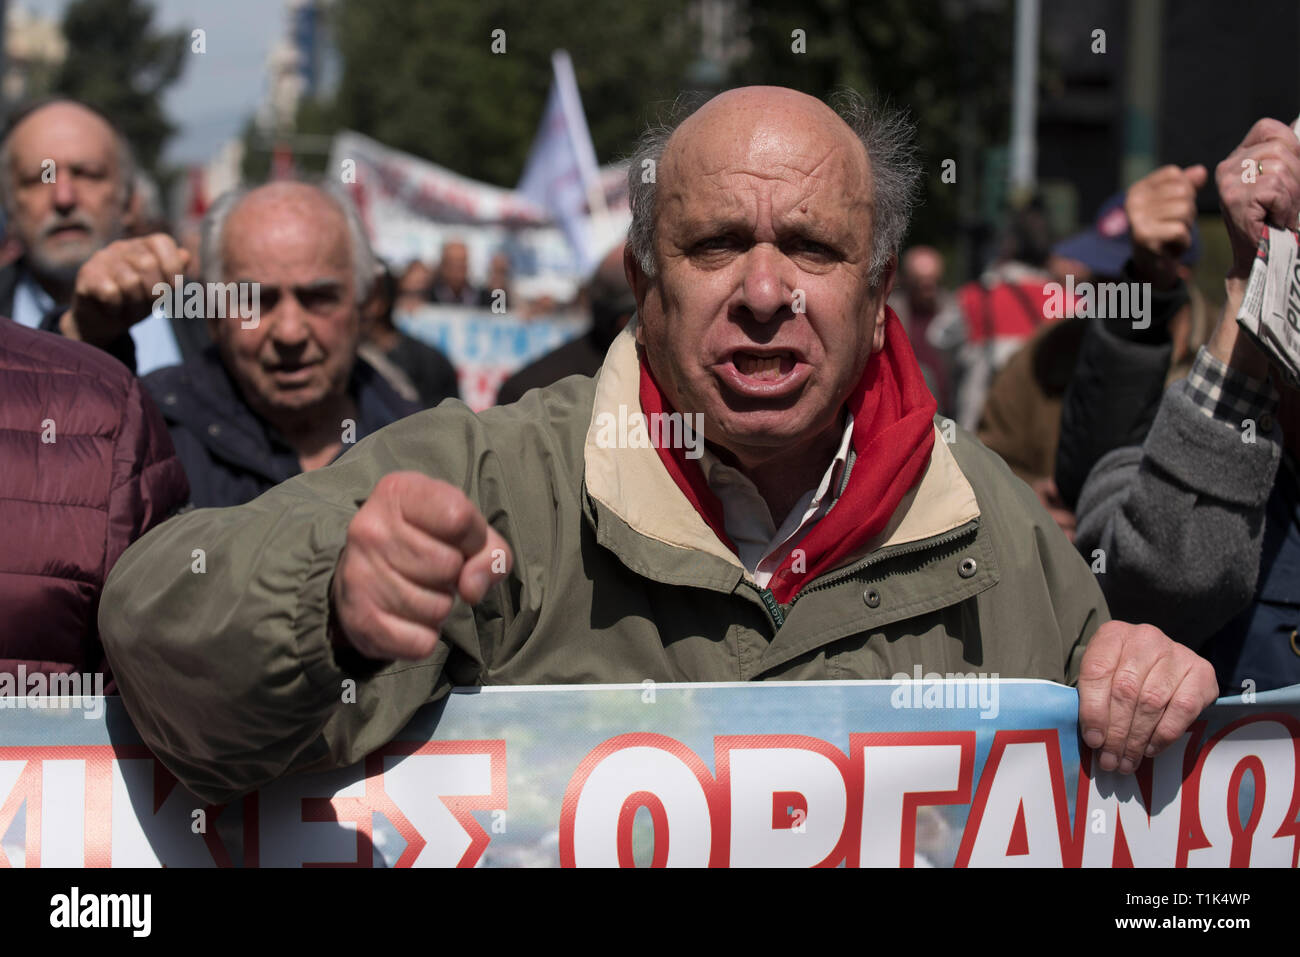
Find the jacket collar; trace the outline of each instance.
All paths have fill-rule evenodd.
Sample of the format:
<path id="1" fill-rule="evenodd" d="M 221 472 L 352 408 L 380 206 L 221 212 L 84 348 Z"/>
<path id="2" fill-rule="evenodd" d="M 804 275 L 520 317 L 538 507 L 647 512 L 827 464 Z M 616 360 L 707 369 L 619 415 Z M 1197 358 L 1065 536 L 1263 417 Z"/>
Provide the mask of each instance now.
<path id="1" fill-rule="evenodd" d="M 730 565 L 737 576 L 752 580 L 738 558 L 717 536 L 686 499 L 664 467 L 656 450 L 647 442 L 644 447 L 609 448 L 600 438 L 610 433 L 602 424 L 619 418 L 641 410 L 639 395 L 640 361 L 633 320 L 613 342 L 597 377 L 593 409 L 584 447 L 586 492 L 595 509 L 608 512 L 637 536 L 675 548 L 704 553 Z M 919 482 L 906 494 L 882 532 L 842 564 L 848 565 L 879 549 L 925 540 L 964 526 L 980 515 L 975 493 L 940 434 L 936 436 L 929 462 Z M 613 548 L 612 540 L 602 534 L 602 542 Z M 854 467 L 870 467 L 866 462 L 855 462 Z M 626 564 L 631 556 L 620 553 Z"/>
<path id="2" fill-rule="evenodd" d="M 260 419 L 249 406 L 223 364 L 216 345 L 211 345 L 182 365 L 164 369 L 147 376 L 144 382 L 169 423 L 180 424 L 193 434 L 210 452 L 277 483 L 300 471 L 297 456 L 272 427 Z M 349 387 L 357 406 L 357 440 L 419 410 L 419 405 L 402 399 L 360 355 L 354 365 Z"/>

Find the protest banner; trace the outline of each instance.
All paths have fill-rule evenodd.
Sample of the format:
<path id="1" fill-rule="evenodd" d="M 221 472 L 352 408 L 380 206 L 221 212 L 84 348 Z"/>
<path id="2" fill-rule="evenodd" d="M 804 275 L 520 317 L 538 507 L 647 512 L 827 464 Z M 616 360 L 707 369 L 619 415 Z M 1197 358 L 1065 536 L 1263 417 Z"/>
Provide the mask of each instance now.
<path id="1" fill-rule="evenodd" d="M 1023 866 L 1296 867 L 1299 834 L 1300 687 L 1260 694 L 1252 705 L 1228 698 L 1211 707 L 1180 740 L 1130 778 L 1100 771 L 1078 749 L 1076 692 L 1047 682 L 972 677 L 913 681 L 464 688 L 420 711 L 395 739 L 352 768 L 290 777 L 226 806 L 206 804 L 186 791 L 139 742 L 118 698 L 45 699 L 39 709 L 9 698 L 0 714 L 0 863 L 29 867 L 214 866 L 308 867 L 433 866 Z"/>
<path id="2" fill-rule="evenodd" d="M 496 251 L 509 256 L 513 292 L 524 298 L 545 295 L 563 301 L 572 299 L 596 258 L 621 239 L 629 221 L 625 167 L 617 164 L 601 168 L 596 175 L 608 212 L 587 222 L 587 253 L 579 254 L 561 227 L 552 220 L 552 211 L 519 192 L 476 181 L 421 158 L 391 148 L 358 133 L 345 130 L 334 137 L 330 159 L 331 168 L 337 171 L 360 213 L 375 253 L 400 269 L 414 259 L 436 266 L 444 242 L 454 240 L 466 243 L 471 281 L 480 284 L 486 279 L 489 260 Z"/>
<path id="3" fill-rule="evenodd" d="M 582 334 L 588 325 L 578 318 L 560 316 L 527 320 L 464 307 L 431 305 L 396 318 L 397 326 L 409 335 L 443 351 L 457 369 L 462 399 L 476 412 L 491 406 L 502 383 L 512 372 Z"/>

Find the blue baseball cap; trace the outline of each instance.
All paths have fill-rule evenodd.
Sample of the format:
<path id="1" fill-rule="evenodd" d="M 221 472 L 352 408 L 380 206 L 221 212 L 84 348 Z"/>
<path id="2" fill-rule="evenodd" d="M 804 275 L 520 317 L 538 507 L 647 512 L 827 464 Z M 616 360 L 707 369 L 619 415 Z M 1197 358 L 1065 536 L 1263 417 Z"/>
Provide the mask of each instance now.
<path id="1" fill-rule="evenodd" d="M 1118 276 L 1132 253 L 1131 227 L 1124 206 L 1126 191 L 1122 191 L 1107 199 L 1100 208 L 1092 227 L 1067 238 L 1053 247 L 1053 254 L 1082 262 L 1095 274 L 1105 276 Z M 1193 222 L 1191 246 L 1179 260 L 1190 267 L 1199 260 L 1200 252 L 1199 231 Z"/>

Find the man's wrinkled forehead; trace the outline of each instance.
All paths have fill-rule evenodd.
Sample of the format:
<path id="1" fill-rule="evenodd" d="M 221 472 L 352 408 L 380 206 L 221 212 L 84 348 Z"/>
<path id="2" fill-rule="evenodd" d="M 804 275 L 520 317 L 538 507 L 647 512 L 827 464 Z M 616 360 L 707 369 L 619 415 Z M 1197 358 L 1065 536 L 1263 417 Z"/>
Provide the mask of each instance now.
<path id="1" fill-rule="evenodd" d="M 274 262 L 282 265 L 291 260 L 302 268 L 338 272 L 349 270 L 351 264 L 346 218 L 330 199 L 312 187 L 296 183 L 276 183 L 253 190 L 230 211 L 223 237 L 224 255 L 227 266 L 237 263 L 258 264 L 267 249 L 276 252 Z"/>
<path id="2" fill-rule="evenodd" d="M 716 97 L 683 123 L 670 140 L 660 164 L 658 180 L 663 201 L 681 203 L 691 194 L 722 189 L 725 195 L 717 197 L 724 205 L 745 204 L 747 192 L 775 201 L 794 202 L 827 190 L 836 195 L 839 208 L 870 205 L 870 173 L 865 148 L 840 117 L 819 101 L 787 90 L 741 90 Z"/>

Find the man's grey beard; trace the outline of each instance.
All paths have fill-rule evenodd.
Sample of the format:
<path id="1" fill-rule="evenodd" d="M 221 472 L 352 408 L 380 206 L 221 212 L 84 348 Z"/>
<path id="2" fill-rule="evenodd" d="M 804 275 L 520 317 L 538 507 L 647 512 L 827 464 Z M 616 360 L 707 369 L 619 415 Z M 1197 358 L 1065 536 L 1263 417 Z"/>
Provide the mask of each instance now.
<path id="1" fill-rule="evenodd" d="M 51 262 L 44 259 L 36 250 L 28 250 L 24 258 L 25 265 L 43 287 L 62 290 L 66 290 L 65 296 L 70 296 L 75 284 L 77 273 L 86 260 L 78 262 Z"/>
<path id="2" fill-rule="evenodd" d="M 23 263 L 41 285 L 48 290 L 59 291 L 59 298 L 70 299 L 78 272 L 93 255 L 105 246 L 122 235 L 123 229 L 120 219 L 115 218 L 108 224 L 107 235 L 97 235 L 95 225 L 86 218 L 77 216 L 45 224 L 41 231 L 43 241 L 48 239 L 48 234 L 57 228 L 73 224 L 84 226 L 88 231 L 84 240 L 84 254 L 70 256 L 66 253 L 54 260 L 43 253 L 43 242 L 26 247 Z"/>

